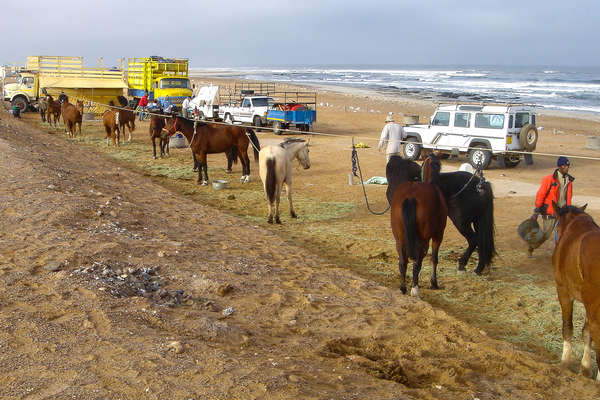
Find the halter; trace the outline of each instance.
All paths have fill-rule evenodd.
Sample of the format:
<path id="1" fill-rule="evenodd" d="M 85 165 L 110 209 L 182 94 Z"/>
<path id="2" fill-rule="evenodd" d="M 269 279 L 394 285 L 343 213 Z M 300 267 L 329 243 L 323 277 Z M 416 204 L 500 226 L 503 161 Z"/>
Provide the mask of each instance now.
<path id="1" fill-rule="evenodd" d="M 178 120 L 178 116 L 176 116 L 176 117 L 171 128 L 171 129 L 168 130 L 170 136 L 173 136 L 177 131 L 176 127 L 177 125 Z"/>

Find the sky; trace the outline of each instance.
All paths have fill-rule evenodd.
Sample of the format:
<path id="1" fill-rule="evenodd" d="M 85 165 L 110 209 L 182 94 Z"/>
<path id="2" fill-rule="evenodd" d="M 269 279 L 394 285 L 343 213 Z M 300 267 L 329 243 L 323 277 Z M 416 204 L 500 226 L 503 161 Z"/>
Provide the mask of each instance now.
<path id="1" fill-rule="evenodd" d="M 331 1 L 327 0 L 217 0 L 181 0 L 177 1 L 133 0 L 114 1 L 62 0 L 58 3 L 46 0 L 12 1 L 3 0 L 0 31 L 5 39 L 0 47 L 0 64 L 11 63 L 24 64 L 27 55 L 54 55 L 83 56 L 86 65 L 95 67 L 99 57 L 103 57 L 106 66 L 118 65 L 120 58 L 155 56 L 189 58 L 192 67 L 218 67 L 316 65 L 503 65 L 512 66 L 546 65 L 565 66 L 600 66 L 600 0 L 495 0 L 360 0 Z"/>

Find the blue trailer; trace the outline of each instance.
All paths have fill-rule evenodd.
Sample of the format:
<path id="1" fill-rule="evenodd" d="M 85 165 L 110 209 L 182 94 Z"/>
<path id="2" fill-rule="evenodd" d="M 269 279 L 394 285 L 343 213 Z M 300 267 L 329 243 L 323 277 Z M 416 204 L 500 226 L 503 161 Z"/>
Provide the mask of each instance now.
<path id="1" fill-rule="evenodd" d="M 278 101 L 267 111 L 266 118 L 268 124 L 272 125 L 275 134 L 280 135 L 282 130 L 291 129 L 295 126 L 296 129 L 303 132 L 309 132 L 316 120 L 316 92 L 289 92 L 275 92 L 270 95 Z"/>
<path id="2" fill-rule="evenodd" d="M 267 111 L 267 121 L 271 122 L 273 126 L 273 130 L 276 135 L 280 135 L 284 129 L 288 129 L 294 125 L 299 131 L 307 132 L 312 128 L 312 124 L 316 121 L 316 110 L 309 109 L 289 110 L 281 110 L 273 109 Z"/>

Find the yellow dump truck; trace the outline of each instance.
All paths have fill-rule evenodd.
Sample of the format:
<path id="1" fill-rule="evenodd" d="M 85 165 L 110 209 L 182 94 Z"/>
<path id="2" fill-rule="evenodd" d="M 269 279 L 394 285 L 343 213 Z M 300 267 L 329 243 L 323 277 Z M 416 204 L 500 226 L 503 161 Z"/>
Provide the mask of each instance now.
<path id="1" fill-rule="evenodd" d="M 17 106 L 23 111 L 37 106 L 38 99 L 48 93 L 56 99 L 59 94 L 63 93 L 69 96 L 70 101 L 81 100 L 86 104 L 86 111 L 99 113 L 105 108 L 100 104 L 108 104 L 111 100 L 116 102 L 118 96 L 123 94 L 123 90 L 127 87 L 124 80 L 123 70 L 116 68 L 95 68 L 83 67 L 83 57 L 49 56 L 29 56 L 25 68 L 18 71 L 17 82 L 4 85 L 3 96 L 4 100 L 10 101 L 13 106 Z"/>
<path id="2" fill-rule="evenodd" d="M 155 56 L 144 58 L 129 58 L 127 65 L 127 73 L 128 95 L 138 100 L 148 91 L 148 98 L 162 103 L 167 95 L 173 104 L 181 104 L 186 97 L 192 95 L 192 92 L 188 75 L 188 59 L 172 59 Z"/>

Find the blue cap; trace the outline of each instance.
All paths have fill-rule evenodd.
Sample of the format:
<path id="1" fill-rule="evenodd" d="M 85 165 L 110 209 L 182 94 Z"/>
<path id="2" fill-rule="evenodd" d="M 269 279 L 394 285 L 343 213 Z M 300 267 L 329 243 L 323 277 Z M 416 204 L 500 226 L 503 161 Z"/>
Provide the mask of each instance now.
<path id="1" fill-rule="evenodd" d="M 570 163 L 567 157 L 563 156 L 560 156 L 557 160 L 557 166 L 559 167 L 565 165 L 570 165 Z"/>

